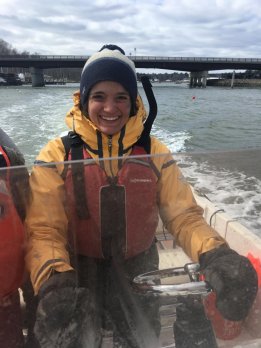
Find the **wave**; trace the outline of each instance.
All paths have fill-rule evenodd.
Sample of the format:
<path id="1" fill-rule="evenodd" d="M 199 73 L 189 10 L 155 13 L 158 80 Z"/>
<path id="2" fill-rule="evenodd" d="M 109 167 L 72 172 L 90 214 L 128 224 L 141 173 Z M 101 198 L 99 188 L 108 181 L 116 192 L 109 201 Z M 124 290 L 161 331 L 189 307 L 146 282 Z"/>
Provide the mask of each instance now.
<path id="1" fill-rule="evenodd" d="M 192 186 L 198 191 L 205 195 L 213 202 L 230 215 L 232 220 L 237 220 L 261 237 L 261 164 L 255 165 L 256 161 L 251 161 L 251 159 L 260 157 L 261 153 L 261 149 L 254 149 L 252 150 L 217 152 L 197 154 L 185 153 L 174 155 L 183 173 Z"/>

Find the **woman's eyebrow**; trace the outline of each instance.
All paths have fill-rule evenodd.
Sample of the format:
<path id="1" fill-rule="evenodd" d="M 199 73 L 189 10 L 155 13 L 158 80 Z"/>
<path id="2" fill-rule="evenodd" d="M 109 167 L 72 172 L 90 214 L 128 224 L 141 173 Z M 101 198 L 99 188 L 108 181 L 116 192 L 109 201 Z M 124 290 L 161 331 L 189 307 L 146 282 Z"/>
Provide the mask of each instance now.
<path id="1" fill-rule="evenodd" d="M 118 95 L 129 95 L 129 93 L 127 92 L 123 92 L 125 91 L 116 93 Z"/>
<path id="2" fill-rule="evenodd" d="M 102 91 L 93 91 L 95 92 L 91 92 L 90 95 L 101 94 L 106 94 L 106 92 Z M 115 93 L 117 95 L 129 95 L 129 93 L 124 91 Z"/>
<path id="3" fill-rule="evenodd" d="M 95 92 L 91 92 L 90 95 L 101 94 L 105 94 L 105 92 L 101 91 L 93 91 Z"/>

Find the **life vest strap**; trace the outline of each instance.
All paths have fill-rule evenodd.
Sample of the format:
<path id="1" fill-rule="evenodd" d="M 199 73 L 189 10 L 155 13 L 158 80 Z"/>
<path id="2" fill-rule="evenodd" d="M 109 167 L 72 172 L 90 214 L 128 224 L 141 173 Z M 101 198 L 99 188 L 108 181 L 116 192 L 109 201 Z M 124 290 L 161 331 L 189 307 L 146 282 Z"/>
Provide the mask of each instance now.
<path id="1" fill-rule="evenodd" d="M 4 161 L 3 162 L 3 166 L 2 164 L 2 160 L 1 163 L 1 167 L 10 167 L 11 165 L 10 161 L 7 155 L 5 149 L 4 151 L 4 147 L 0 146 L 0 154 Z"/>
<path id="2" fill-rule="evenodd" d="M 84 168 L 84 164 L 82 160 L 84 159 L 83 152 L 83 147 L 84 143 L 78 134 L 74 132 L 69 132 L 68 135 L 61 138 L 65 149 L 66 155 L 66 160 L 68 160 L 69 154 L 71 152 L 71 161 L 79 161 L 72 165 L 72 175 L 74 195 L 76 200 L 76 206 L 77 214 L 80 219 L 89 219 L 89 213 L 88 209 L 87 198 L 85 194 L 85 183 Z"/>

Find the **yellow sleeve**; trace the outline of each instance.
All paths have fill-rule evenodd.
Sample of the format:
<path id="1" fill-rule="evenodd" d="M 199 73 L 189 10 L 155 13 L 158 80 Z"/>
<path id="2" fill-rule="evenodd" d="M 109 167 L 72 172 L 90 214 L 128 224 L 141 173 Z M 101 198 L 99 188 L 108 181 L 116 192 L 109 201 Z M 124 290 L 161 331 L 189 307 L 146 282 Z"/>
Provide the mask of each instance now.
<path id="1" fill-rule="evenodd" d="M 67 240 L 67 228 L 68 222 L 64 206 L 65 196 L 64 181 L 59 170 L 61 167 L 53 164 L 48 166 L 42 165 L 37 165 L 34 167 L 30 177 L 30 186 L 32 194 L 32 199 L 28 211 L 26 219 L 27 245 L 26 263 L 31 276 L 32 283 L 37 294 L 39 288 L 46 279 L 48 279 L 52 270 L 63 271 L 71 269 L 69 258 L 66 248 Z M 58 141 L 53 141 L 45 147 L 37 158 L 37 161 L 44 162 L 59 162 L 64 160 L 64 152 L 62 144 Z"/>
<path id="2" fill-rule="evenodd" d="M 166 155 L 160 157 L 156 160 L 160 175 L 158 182 L 158 193 L 159 209 L 161 218 L 168 231 L 175 237 L 177 244 L 181 246 L 187 255 L 194 261 L 198 261 L 200 254 L 226 243 L 224 239 L 212 228 L 206 222 L 203 217 L 203 212 L 202 208 L 198 206 L 194 197 L 190 186 L 182 174 L 180 169 L 167 148 L 155 139 L 152 142 L 152 153 L 165 153 Z"/>

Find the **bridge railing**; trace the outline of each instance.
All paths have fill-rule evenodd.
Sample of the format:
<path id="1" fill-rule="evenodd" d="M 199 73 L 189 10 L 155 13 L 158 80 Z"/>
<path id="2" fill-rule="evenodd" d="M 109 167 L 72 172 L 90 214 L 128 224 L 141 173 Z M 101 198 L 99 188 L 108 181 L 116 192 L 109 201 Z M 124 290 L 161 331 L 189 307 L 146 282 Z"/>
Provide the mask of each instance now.
<path id="1" fill-rule="evenodd" d="M 84 56 L 66 55 L 1 55 L 0 57 L 1 61 L 3 59 L 18 59 L 16 60 L 23 59 L 29 59 L 27 60 L 34 59 L 39 59 L 43 60 L 50 59 L 56 60 L 59 59 L 70 59 L 81 60 L 86 59 L 86 60 L 90 57 L 88 56 Z"/>
<path id="2" fill-rule="evenodd" d="M 150 60 L 163 61 L 161 60 L 170 61 L 184 61 L 209 62 L 257 62 L 261 63 L 261 58 L 234 58 L 214 57 L 174 57 L 154 56 L 136 56 L 138 57 L 129 56 L 130 59 L 137 60 L 146 60 L 146 61 Z"/>
<path id="3" fill-rule="evenodd" d="M 155 56 L 127 56 L 134 61 L 173 61 L 200 62 L 244 62 L 248 63 L 252 62 L 261 63 L 261 58 L 236 58 L 214 57 L 177 57 Z M 0 60 L 46 60 L 87 60 L 90 56 L 62 55 L 4 55 L 0 56 Z"/>

